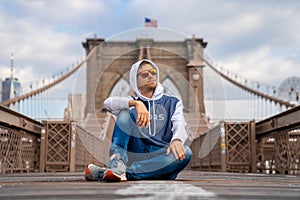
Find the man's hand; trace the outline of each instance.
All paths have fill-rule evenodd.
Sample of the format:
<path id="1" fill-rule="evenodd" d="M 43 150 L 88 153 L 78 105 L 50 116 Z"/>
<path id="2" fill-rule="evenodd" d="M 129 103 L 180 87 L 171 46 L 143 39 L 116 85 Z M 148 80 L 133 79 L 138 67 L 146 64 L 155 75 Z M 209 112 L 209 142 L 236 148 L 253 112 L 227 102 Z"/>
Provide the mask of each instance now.
<path id="1" fill-rule="evenodd" d="M 138 126 L 142 127 L 146 126 L 148 129 L 150 122 L 150 116 L 149 112 L 143 103 L 143 102 L 135 100 L 130 100 L 129 102 L 129 106 L 135 106 L 137 112 L 137 116 L 136 123 Z"/>
<path id="2" fill-rule="evenodd" d="M 185 159 L 186 151 L 181 141 L 182 140 L 176 139 L 174 140 L 173 140 L 169 147 L 167 149 L 166 155 L 169 155 L 171 151 L 172 152 L 176 160 L 180 159 L 181 160 Z"/>

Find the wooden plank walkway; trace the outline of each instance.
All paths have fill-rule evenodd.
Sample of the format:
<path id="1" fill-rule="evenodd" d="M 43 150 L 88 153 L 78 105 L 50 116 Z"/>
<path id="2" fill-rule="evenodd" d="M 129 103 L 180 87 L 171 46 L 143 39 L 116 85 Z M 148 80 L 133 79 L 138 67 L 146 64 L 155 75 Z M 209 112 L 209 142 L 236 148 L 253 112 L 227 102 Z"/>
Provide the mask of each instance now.
<path id="1" fill-rule="evenodd" d="M 174 199 L 178 200 L 187 199 L 271 199 L 300 199 L 300 175 L 278 175 L 256 174 L 224 173 L 191 171 L 182 171 L 176 181 L 132 181 L 116 183 L 94 182 L 86 182 L 83 177 L 83 173 L 40 173 L 18 174 L 4 174 L 0 175 L 0 199 L 94 199 L 138 199 L 149 200 L 156 199 Z"/>

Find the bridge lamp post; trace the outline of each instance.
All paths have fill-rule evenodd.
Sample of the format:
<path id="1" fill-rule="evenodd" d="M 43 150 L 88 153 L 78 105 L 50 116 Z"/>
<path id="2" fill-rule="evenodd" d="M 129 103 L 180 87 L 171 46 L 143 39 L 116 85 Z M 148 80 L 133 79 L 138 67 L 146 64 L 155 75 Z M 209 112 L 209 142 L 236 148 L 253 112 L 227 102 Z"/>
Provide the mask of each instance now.
<path id="1" fill-rule="evenodd" d="M 188 70 L 189 74 L 189 80 L 190 84 L 193 88 L 195 96 L 195 100 L 194 102 L 192 101 L 189 103 L 195 104 L 195 108 L 191 107 L 191 109 L 196 109 L 194 110 L 197 114 L 197 112 L 205 113 L 205 110 L 203 100 L 203 80 L 201 76 L 203 73 L 203 68 L 205 67 L 201 61 L 199 60 L 191 59 L 187 65 Z"/>
<path id="2" fill-rule="evenodd" d="M 199 106 L 197 102 L 198 102 L 198 86 L 196 82 L 199 80 L 200 76 L 198 72 L 197 71 L 196 69 L 192 75 L 192 78 L 194 82 L 194 85 L 195 89 L 194 87 L 195 95 L 195 111 L 197 114 L 198 110 L 198 106 Z"/>

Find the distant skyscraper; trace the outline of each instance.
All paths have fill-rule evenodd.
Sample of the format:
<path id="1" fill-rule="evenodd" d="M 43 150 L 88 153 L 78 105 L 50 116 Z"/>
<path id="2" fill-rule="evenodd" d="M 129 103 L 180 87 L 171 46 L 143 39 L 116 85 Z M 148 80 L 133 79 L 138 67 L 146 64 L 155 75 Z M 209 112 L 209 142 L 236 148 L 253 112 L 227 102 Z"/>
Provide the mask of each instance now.
<path id="1" fill-rule="evenodd" d="M 13 82 L 11 78 L 7 78 L 3 81 L 2 82 L 2 101 L 5 101 L 14 98 L 18 96 L 20 96 L 21 92 L 21 85 L 17 78 L 13 78 Z"/>
<path id="2" fill-rule="evenodd" d="M 20 96 L 21 92 L 21 85 L 18 79 L 13 76 L 13 71 L 14 55 L 12 50 L 11 55 L 11 67 L 10 65 L 11 71 L 11 76 L 3 81 L 0 82 L 2 82 L 1 87 L 2 85 L 2 95 L 0 96 L 2 101 L 6 101 L 13 98 Z"/>

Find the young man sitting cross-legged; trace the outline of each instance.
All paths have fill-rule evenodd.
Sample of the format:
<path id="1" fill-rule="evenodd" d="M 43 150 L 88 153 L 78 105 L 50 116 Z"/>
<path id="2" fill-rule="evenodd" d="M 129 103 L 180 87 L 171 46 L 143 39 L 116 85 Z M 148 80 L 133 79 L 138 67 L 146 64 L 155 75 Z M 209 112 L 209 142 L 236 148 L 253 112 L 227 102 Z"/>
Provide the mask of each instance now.
<path id="1" fill-rule="evenodd" d="M 163 86 L 159 82 L 159 70 L 155 63 L 149 60 L 142 60 L 132 65 L 130 73 L 130 85 L 136 95 L 128 97 L 111 97 L 105 100 L 104 104 L 107 110 L 113 114 L 117 115 L 117 119 L 115 125 L 112 137 L 112 143 L 110 149 L 110 159 L 108 164 L 108 168 L 103 168 L 90 164 L 86 170 L 85 180 L 112 181 L 137 180 L 173 180 L 177 178 L 178 173 L 186 167 L 192 157 L 192 153 L 189 147 L 184 144 L 187 138 L 187 133 L 185 129 L 186 124 L 183 114 L 183 106 L 181 100 L 173 96 L 165 95 Z"/>

